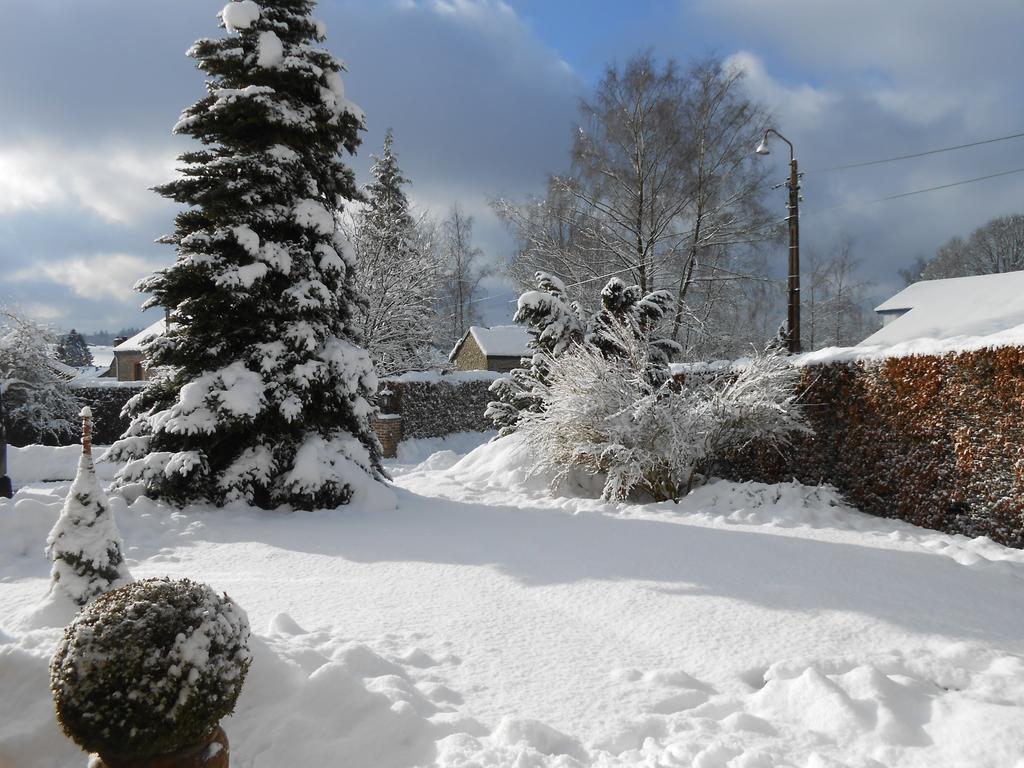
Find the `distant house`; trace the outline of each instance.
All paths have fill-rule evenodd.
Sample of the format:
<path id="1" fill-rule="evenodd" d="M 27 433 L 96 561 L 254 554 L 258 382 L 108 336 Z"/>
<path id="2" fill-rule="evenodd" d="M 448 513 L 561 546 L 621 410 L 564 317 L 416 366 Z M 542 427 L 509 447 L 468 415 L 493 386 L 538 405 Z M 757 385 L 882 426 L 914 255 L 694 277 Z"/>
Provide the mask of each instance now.
<path id="1" fill-rule="evenodd" d="M 890 345 L 921 339 L 948 339 L 961 336 L 986 336 L 1024 324 L 1024 271 L 923 281 L 912 284 L 875 308 L 884 326 L 857 346 Z"/>
<path id="2" fill-rule="evenodd" d="M 165 319 L 161 319 L 137 334 L 118 344 L 113 349 L 113 367 L 118 381 L 142 381 L 148 378 L 144 360 L 144 353 L 146 346 L 154 339 L 164 334 L 166 327 Z"/>
<path id="3" fill-rule="evenodd" d="M 472 326 L 454 347 L 449 356 L 449 361 L 454 364 L 456 370 L 484 370 L 502 372 L 507 372 L 520 366 L 521 358 L 532 355 L 527 345 L 531 338 L 523 327 L 516 325 L 507 325 L 488 328 Z"/>

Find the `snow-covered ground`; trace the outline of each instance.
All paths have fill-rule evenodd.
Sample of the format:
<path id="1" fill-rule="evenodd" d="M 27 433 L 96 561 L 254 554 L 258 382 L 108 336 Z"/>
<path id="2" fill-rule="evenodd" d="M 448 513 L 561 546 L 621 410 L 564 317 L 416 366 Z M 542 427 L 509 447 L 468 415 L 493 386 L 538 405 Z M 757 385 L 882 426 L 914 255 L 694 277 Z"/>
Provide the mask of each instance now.
<path id="1" fill-rule="evenodd" d="M 396 510 L 280 514 L 244 508 L 174 512 L 144 499 L 114 505 L 135 578 L 166 575 L 202 579 L 246 607 L 255 632 L 255 660 L 236 714 L 226 722 L 234 768 L 310 765 L 355 768 L 649 766 L 709 768 L 959 766 L 1024 767 L 1024 553 L 867 516 L 847 507 L 827 488 L 718 482 L 698 490 L 678 505 L 610 505 L 582 497 L 549 497 L 542 480 L 527 477 L 515 437 L 486 445 L 461 458 L 482 437 L 462 435 L 449 440 L 407 443 L 391 465 L 399 498 Z M 25 486 L 0 506 L 0 767 L 80 766 L 84 761 L 53 723 L 46 662 L 60 630 L 42 627 L 31 612 L 47 588 L 48 565 L 40 553 L 75 469 L 75 450 L 35 449 L 12 455 L 12 474 Z"/>
<path id="2" fill-rule="evenodd" d="M 108 369 L 113 361 L 114 357 L 113 351 L 114 347 L 107 345 L 89 345 L 89 350 L 93 356 L 93 366 L 104 370 Z"/>

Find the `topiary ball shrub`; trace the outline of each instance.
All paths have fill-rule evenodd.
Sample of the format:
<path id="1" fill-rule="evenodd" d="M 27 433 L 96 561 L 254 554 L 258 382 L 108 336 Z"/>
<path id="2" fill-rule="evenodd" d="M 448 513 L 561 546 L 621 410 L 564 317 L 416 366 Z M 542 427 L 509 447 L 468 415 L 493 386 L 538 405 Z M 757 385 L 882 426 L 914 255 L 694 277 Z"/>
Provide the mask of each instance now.
<path id="1" fill-rule="evenodd" d="M 87 751 L 110 755 L 154 756 L 174 752 L 209 738 L 221 718 L 232 713 L 251 661 L 248 616 L 227 595 L 219 596 L 207 585 L 186 580 L 148 579 L 105 593 L 86 606 L 66 629 L 51 662 L 51 687 L 59 720 L 66 734 Z"/>

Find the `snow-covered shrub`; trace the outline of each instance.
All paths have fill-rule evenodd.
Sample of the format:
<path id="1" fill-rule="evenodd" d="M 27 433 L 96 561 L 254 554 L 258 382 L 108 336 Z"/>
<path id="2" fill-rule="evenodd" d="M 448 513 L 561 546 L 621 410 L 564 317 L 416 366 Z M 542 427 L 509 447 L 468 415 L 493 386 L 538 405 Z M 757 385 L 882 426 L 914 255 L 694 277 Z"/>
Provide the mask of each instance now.
<path id="1" fill-rule="evenodd" d="M 98 595 L 129 582 L 131 578 L 123 559 L 123 543 L 107 499 L 98 481 L 91 451 L 90 437 L 87 426 L 83 438 L 83 449 L 75 478 L 61 512 L 47 539 L 46 551 L 53 563 L 51 573 L 51 592 L 68 599 L 76 605 L 82 606 Z M 88 421 L 91 417 L 91 410 L 84 408 L 80 414 Z"/>
<path id="2" fill-rule="evenodd" d="M 802 414 L 794 398 L 798 373 L 782 356 L 757 355 L 733 373 L 690 386 L 670 380 L 658 382 L 649 375 L 653 350 L 624 323 L 610 322 L 603 327 L 607 342 L 616 346 L 618 353 L 609 355 L 592 344 L 577 345 L 563 356 L 548 358 L 549 379 L 539 385 L 545 408 L 522 413 L 518 430 L 535 451 L 538 471 L 554 472 L 556 485 L 576 469 L 604 475 L 603 497 L 620 501 L 638 490 L 658 500 L 677 499 L 689 491 L 697 477 L 709 475 L 718 459 L 755 439 L 762 444 L 783 445 L 794 431 L 805 430 Z"/>
<path id="3" fill-rule="evenodd" d="M 512 370 L 509 375 L 495 381 L 490 389 L 497 399 L 488 404 L 486 416 L 492 419 L 499 430 L 499 435 L 503 436 L 515 431 L 521 411 L 536 411 L 543 407 L 538 385 L 547 379 L 547 359 L 563 354 L 572 344 L 582 342 L 585 322 L 579 305 L 568 300 L 564 284 L 557 277 L 539 271 L 535 275 L 538 289 L 525 292 L 518 299 L 514 321 L 526 326 L 531 337 L 528 345 L 533 355 L 521 361 L 523 367 Z"/>
<path id="4" fill-rule="evenodd" d="M 228 35 L 200 40 L 188 51 L 206 75 L 207 94 L 184 112 L 174 131 L 197 139 L 197 147 L 181 156 L 181 176 L 156 190 L 186 207 L 177 215 L 175 233 L 161 240 L 176 247 L 176 261 L 136 286 L 153 297 L 145 304 L 167 310 L 167 332 L 146 347 L 149 370 L 158 372 L 150 387 L 128 405 L 134 420 L 107 458 L 126 462 L 115 486 L 141 485 L 147 495 L 181 505 L 200 499 L 219 505 L 242 500 L 268 509 L 284 505 L 305 509 L 339 506 L 384 478 L 379 443 L 370 426 L 377 381 L 368 353 L 359 346 L 357 311 L 363 300 L 354 281 L 355 255 L 351 243 L 340 232 L 336 220 L 348 202 L 361 197 L 342 153 L 355 153 L 364 124 L 362 112 L 345 97 L 341 63 L 323 46 L 325 26 L 310 16 L 313 0 L 229 1 L 220 14 Z"/>
<path id="5" fill-rule="evenodd" d="M 74 434 L 77 424 L 75 416 L 79 409 L 76 399 L 57 369 L 60 365 L 51 354 L 56 338 L 51 330 L 12 310 L 0 308 L 0 386 L 3 390 L 5 424 L 9 443 L 20 446 L 33 443 L 60 444 Z"/>
<path id="6" fill-rule="evenodd" d="M 541 271 L 535 274 L 538 288 L 520 295 L 514 320 L 526 326 L 531 338 L 529 346 L 533 354 L 522 361 L 523 367 L 515 369 L 507 376 L 495 381 L 491 388 L 497 399 L 489 404 L 487 412 L 502 436 L 515 432 L 522 412 L 541 412 L 545 406 L 544 384 L 548 381 L 550 362 L 582 343 L 593 347 L 606 357 L 620 357 L 629 354 L 619 336 L 623 333 L 630 335 L 630 343 L 645 347 L 644 374 L 655 386 L 670 379 L 669 362 L 672 355 L 680 349 L 672 340 L 659 338 L 656 332 L 658 324 L 671 308 L 672 298 L 667 291 L 657 291 L 644 295 L 636 285 L 628 286 L 618 278 L 611 278 L 601 292 L 601 306 L 588 321 L 579 305 L 569 301 L 565 285 L 557 278 Z"/>
<path id="7" fill-rule="evenodd" d="M 226 595 L 220 597 L 208 586 L 187 580 L 149 579 L 106 593 L 89 604 L 66 629 L 51 662 L 51 686 L 58 718 L 66 734 L 87 751 L 120 755 L 152 756 L 176 751 L 207 738 L 221 719 L 233 711 L 251 660 L 248 619 L 244 611 Z"/>
<path id="8" fill-rule="evenodd" d="M 628 285 L 618 278 L 611 278 L 601 292 L 601 307 L 588 322 L 586 342 L 596 347 L 607 357 L 613 356 L 624 357 L 637 354 L 635 347 L 643 347 L 643 374 L 656 386 L 671 378 L 669 366 L 672 356 L 682 351 L 679 345 L 670 339 L 658 337 L 656 332 L 660 321 L 670 313 L 674 299 L 668 291 L 660 290 L 643 295 L 638 285 Z"/>

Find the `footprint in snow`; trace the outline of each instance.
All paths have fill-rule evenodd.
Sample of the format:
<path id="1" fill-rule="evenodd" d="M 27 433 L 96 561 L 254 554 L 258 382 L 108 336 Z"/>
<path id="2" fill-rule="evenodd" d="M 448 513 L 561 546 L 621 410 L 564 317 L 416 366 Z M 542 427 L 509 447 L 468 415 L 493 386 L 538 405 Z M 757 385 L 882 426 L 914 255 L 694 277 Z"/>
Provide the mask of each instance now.
<path id="1" fill-rule="evenodd" d="M 759 666 L 738 674 L 741 681 L 755 691 L 763 688 L 767 683 L 767 678 L 768 666 Z"/>
<path id="2" fill-rule="evenodd" d="M 710 686 L 698 680 L 682 670 L 674 669 L 650 670 L 642 675 L 642 679 L 647 683 L 669 687 L 683 688 L 701 691 L 714 692 Z"/>
<path id="3" fill-rule="evenodd" d="M 442 683 L 423 686 L 424 693 L 430 700 L 436 703 L 454 704 L 458 705 L 464 703 L 464 697 L 460 694 Z"/>
<path id="4" fill-rule="evenodd" d="M 708 700 L 708 696 L 705 692 L 698 690 L 686 690 L 661 700 L 650 707 L 650 711 L 659 714 L 672 714 L 692 709 L 704 703 Z"/>
<path id="5" fill-rule="evenodd" d="M 399 658 L 404 664 L 421 668 L 427 668 L 437 666 L 438 662 L 431 656 L 421 648 L 412 648 Z"/>

